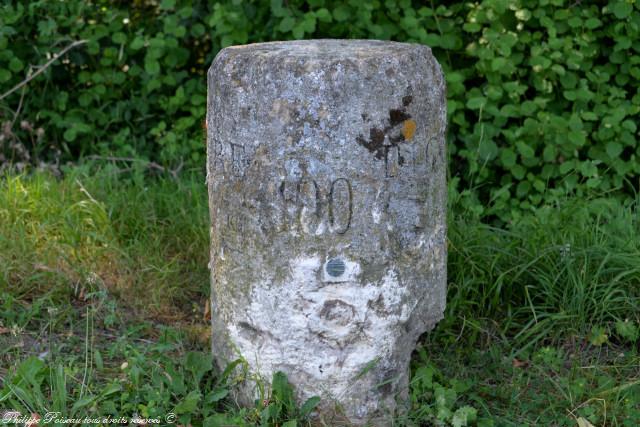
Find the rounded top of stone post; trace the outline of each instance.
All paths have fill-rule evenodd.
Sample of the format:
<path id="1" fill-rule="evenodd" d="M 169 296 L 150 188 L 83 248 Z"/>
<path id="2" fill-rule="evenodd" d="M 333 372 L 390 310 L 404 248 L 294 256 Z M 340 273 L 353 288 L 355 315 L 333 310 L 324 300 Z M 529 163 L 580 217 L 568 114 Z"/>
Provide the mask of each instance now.
<path id="1" fill-rule="evenodd" d="M 255 57 L 268 57 L 277 56 L 281 58 L 290 58 L 326 60 L 355 59 L 366 59 L 385 58 L 397 56 L 403 56 L 423 50 L 430 53 L 430 48 L 426 46 L 417 44 L 375 40 L 366 40 L 318 39 L 316 40 L 282 41 L 233 46 L 224 49 L 219 53 L 233 55 L 249 55 Z"/>

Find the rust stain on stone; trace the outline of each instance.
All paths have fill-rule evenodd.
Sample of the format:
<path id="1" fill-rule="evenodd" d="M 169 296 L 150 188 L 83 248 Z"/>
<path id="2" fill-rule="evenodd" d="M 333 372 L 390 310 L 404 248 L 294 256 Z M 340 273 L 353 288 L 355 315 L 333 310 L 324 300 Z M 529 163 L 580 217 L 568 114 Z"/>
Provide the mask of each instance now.
<path id="1" fill-rule="evenodd" d="M 404 121 L 402 131 L 405 141 L 411 140 L 414 135 L 416 130 L 416 123 L 413 119 L 409 119 Z"/>
<path id="2" fill-rule="evenodd" d="M 391 127 L 393 127 L 397 125 L 410 118 L 411 118 L 411 115 L 407 113 L 405 108 L 400 108 L 402 109 L 393 109 L 389 111 L 389 120 Z"/>
<path id="3" fill-rule="evenodd" d="M 417 126 L 411 115 L 407 110 L 413 99 L 410 95 L 402 97 L 402 107 L 389 110 L 389 116 L 384 127 L 369 127 L 369 139 L 367 140 L 365 136 L 361 134 L 356 138 L 356 142 L 374 154 L 375 159 L 383 161 L 386 157 L 390 147 L 396 147 L 400 144 L 409 140 L 414 136 Z M 370 122 L 369 116 L 366 113 L 362 115 L 363 122 Z M 404 160 L 402 156 L 399 156 L 399 164 L 403 164 Z"/>

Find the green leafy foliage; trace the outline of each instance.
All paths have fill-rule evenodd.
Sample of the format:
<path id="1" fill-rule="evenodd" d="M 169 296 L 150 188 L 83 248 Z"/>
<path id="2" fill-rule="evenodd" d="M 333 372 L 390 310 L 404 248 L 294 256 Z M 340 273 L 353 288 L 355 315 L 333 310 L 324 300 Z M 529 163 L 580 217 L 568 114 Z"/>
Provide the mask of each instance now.
<path id="1" fill-rule="evenodd" d="M 282 372 L 275 372 L 271 382 L 271 393 L 270 397 L 262 402 L 264 407 L 260 414 L 261 426 L 281 425 L 284 427 L 296 427 L 299 421 L 302 422 L 307 418 L 320 402 L 320 398 L 315 396 L 308 399 L 298 408 L 294 395 L 294 390 L 292 386 L 288 381 L 287 376 Z"/>
<path id="2" fill-rule="evenodd" d="M 148 352 L 127 344 L 123 350 L 127 359 L 120 367 L 121 375 L 105 382 L 76 385 L 73 377 L 84 369 L 74 362 L 67 366 L 57 363 L 48 363 L 36 357 L 30 357 L 21 362 L 0 389 L 0 406 L 22 413 L 34 413 L 43 415 L 52 411 L 60 413 L 60 417 L 81 419 L 93 413 L 103 418 L 134 417 L 164 419 L 168 416 L 174 416 L 174 420 L 186 424 L 207 419 L 225 408 L 221 390 L 228 391 L 231 384 L 223 377 L 214 377 L 211 364 L 211 355 L 200 352 L 191 352 L 182 357 L 171 357 L 164 353 L 178 350 L 166 341 L 153 346 Z M 195 370 L 202 376 L 195 378 L 189 374 L 194 368 L 191 364 L 195 358 L 199 359 Z M 60 357 L 60 361 L 71 362 Z"/>
<path id="3" fill-rule="evenodd" d="M 445 70 L 448 90 L 450 170 L 464 205 L 477 214 L 506 219 L 556 198 L 560 194 L 618 190 L 630 195 L 637 191 L 638 160 L 637 145 L 640 104 L 640 3 L 625 0 L 587 1 L 488 0 L 425 5 L 407 0 L 371 1 L 292 0 L 207 2 L 199 0 L 108 2 L 103 0 L 58 2 L 42 0 L 27 3 L 17 2 L 0 6 L 0 93 L 4 93 L 72 40 L 87 40 L 87 44 L 71 50 L 26 86 L 20 115 L 46 134 L 31 144 L 25 130 L 14 128 L 9 134 L 21 137 L 28 149 L 50 158 L 58 148 L 67 160 L 91 154 L 147 157 L 164 165 L 185 163 L 202 169 L 204 149 L 201 125 L 206 106 L 205 71 L 219 49 L 231 45 L 263 41 L 309 38 L 374 38 L 429 44 Z M 2 101 L 0 122 L 10 122 L 22 96 L 20 89 Z M 16 145 L 4 144 L 5 157 Z"/>
<path id="4" fill-rule="evenodd" d="M 509 320 L 499 321 L 500 335 L 510 336 L 515 346 L 521 349 L 541 344 L 559 334 L 575 333 L 589 338 L 589 342 L 595 346 L 603 346 L 610 341 L 613 322 L 621 323 L 614 329 L 621 341 L 633 341 L 640 298 L 640 264 L 636 260 L 640 254 L 640 242 L 637 238 L 638 206 L 634 203 L 625 206 L 617 200 L 592 198 L 588 200 L 570 199 L 537 210 L 535 214 L 515 220 L 504 229 L 461 218 L 449 222 L 448 281 L 448 297 L 446 310 L 451 314 L 443 322 L 465 323 L 464 318 L 476 312 L 478 318 L 486 317 Z M 469 339 L 478 335 L 472 327 L 467 333 Z M 627 323 L 620 319 L 629 319 Z"/>
<path id="5" fill-rule="evenodd" d="M 640 337 L 640 333 L 639 328 L 637 322 L 634 322 L 628 319 L 626 319 L 623 321 L 618 320 L 615 324 L 615 330 L 618 336 L 624 341 L 633 343 L 637 341 Z"/>
<path id="6" fill-rule="evenodd" d="M 195 164 L 202 160 L 203 148 L 201 121 L 204 115 L 206 91 L 203 79 L 205 56 L 212 50 L 211 37 L 201 21 L 203 6 L 162 2 L 158 8 L 142 1 L 129 5 L 103 1 L 83 2 L 61 2 L 42 0 L 27 3 L 19 2 L 0 5 L 0 94 L 12 87 L 74 40 L 87 40 L 85 44 L 70 50 L 25 87 L 21 116 L 45 129 L 45 136 L 39 144 L 47 146 L 49 158 L 55 148 L 61 150 L 66 160 L 92 154 L 126 156 L 143 156 L 167 164 L 183 161 Z M 19 90 L 3 101 L 16 109 L 22 94 Z M 12 119 L 10 110 L 5 108 L 2 120 Z"/>
<path id="7" fill-rule="evenodd" d="M 474 406 L 465 404 L 461 395 L 467 394 L 472 384 L 468 381 L 462 381 L 448 378 L 441 373 L 434 364 L 430 362 L 425 351 L 422 347 L 419 351 L 419 358 L 421 362 L 415 371 L 410 384 L 410 398 L 412 406 L 411 421 L 418 422 L 422 425 L 443 425 L 457 427 L 481 425 L 488 427 L 493 425 L 491 420 L 482 418 L 478 420 L 478 411 Z"/>
<path id="8" fill-rule="evenodd" d="M 640 420 L 640 382 L 635 372 L 639 360 L 637 350 L 631 347 L 591 347 L 579 342 L 565 341 L 562 345 L 542 347 L 528 355 L 518 358 L 513 357 L 508 343 L 494 335 L 487 323 L 482 326 L 486 341 L 478 347 L 469 345 L 461 330 L 459 341 L 448 345 L 437 338 L 429 341 L 414 357 L 411 384 L 412 410 L 410 414 L 414 425 L 455 426 L 455 414 L 471 414 L 476 410 L 476 422 L 469 418 L 467 425 L 490 426 L 552 425 L 564 427 L 614 425 L 637 425 Z M 466 327 L 476 328 L 481 325 L 473 320 Z M 436 389 L 443 389 L 439 399 L 435 395 Z M 577 422 L 576 418 L 582 418 L 590 424 Z M 437 418 L 439 413 L 445 416 L 444 421 Z M 438 411 L 444 405 L 449 411 Z"/>

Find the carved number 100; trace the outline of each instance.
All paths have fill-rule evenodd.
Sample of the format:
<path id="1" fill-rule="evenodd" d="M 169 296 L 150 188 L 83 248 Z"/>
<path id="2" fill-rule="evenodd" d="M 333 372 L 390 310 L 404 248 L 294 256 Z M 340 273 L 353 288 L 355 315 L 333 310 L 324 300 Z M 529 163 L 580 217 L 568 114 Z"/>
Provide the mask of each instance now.
<path id="1" fill-rule="evenodd" d="M 297 181 L 283 181 L 280 185 L 279 192 L 282 199 L 283 215 L 283 230 L 294 230 L 299 227 L 304 232 L 310 234 L 320 234 L 324 230 L 323 223 L 328 225 L 329 231 L 344 235 L 349 228 L 352 216 L 352 188 L 350 182 L 345 178 L 340 178 L 333 180 L 327 190 L 323 190 L 314 179 L 304 178 Z"/>

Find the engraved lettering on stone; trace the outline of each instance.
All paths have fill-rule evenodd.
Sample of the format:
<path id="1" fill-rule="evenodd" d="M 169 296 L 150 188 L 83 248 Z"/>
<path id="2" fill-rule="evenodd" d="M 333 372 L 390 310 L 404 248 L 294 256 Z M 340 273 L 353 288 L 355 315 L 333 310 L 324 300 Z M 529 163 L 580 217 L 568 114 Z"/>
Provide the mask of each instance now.
<path id="1" fill-rule="evenodd" d="M 283 180 L 279 187 L 279 191 L 282 207 L 282 216 L 281 231 L 301 231 L 307 234 L 321 234 L 323 221 L 328 221 L 331 231 L 343 235 L 349 228 L 353 209 L 352 192 L 351 185 L 346 178 L 338 178 L 331 183 L 328 190 L 323 190 L 314 179 L 303 178 L 298 181 Z"/>
<path id="2" fill-rule="evenodd" d="M 297 205 L 298 197 L 297 193 L 298 189 L 298 184 L 294 181 L 286 180 L 281 182 L 279 189 L 279 193 L 281 200 L 282 211 L 281 215 L 282 217 L 280 230 L 284 232 L 295 229 L 297 221 L 298 206 Z"/>
<path id="3" fill-rule="evenodd" d="M 223 146 L 221 142 L 215 139 L 214 138 L 213 145 L 213 150 L 212 154 L 213 156 L 214 170 L 224 173 L 225 169 L 224 167 L 223 150 Z"/>
<path id="4" fill-rule="evenodd" d="M 385 175 L 387 178 L 396 177 L 398 173 L 399 165 L 399 161 L 400 155 L 398 146 L 385 146 Z"/>
<path id="5" fill-rule="evenodd" d="M 322 208 L 321 195 L 317 182 L 312 179 L 304 178 L 298 184 L 298 196 L 300 212 L 300 223 L 303 231 L 308 234 L 315 234 L 321 222 L 321 212 Z"/>
<path id="6" fill-rule="evenodd" d="M 339 178 L 332 182 L 330 191 L 329 214 L 330 225 L 332 229 L 339 234 L 343 234 L 346 233 L 350 226 L 352 214 L 352 191 L 350 182 L 345 178 Z"/>
<path id="7" fill-rule="evenodd" d="M 232 167 L 233 175 L 237 177 L 243 176 L 246 167 L 248 162 L 246 157 L 245 148 L 243 145 L 235 143 L 230 143 L 231 153 Z"/>

